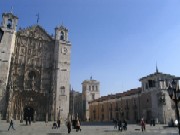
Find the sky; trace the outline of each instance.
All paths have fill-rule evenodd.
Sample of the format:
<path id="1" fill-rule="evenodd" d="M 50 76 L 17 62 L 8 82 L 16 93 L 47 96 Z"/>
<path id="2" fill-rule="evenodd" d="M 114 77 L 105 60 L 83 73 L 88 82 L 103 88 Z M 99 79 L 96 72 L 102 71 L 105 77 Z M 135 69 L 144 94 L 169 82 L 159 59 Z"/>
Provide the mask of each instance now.
<path id="1" fill-rule="evenodd" d="M 101 96 L 118 93 L 142 86 L 138 79 L 155 72 L 157 64 L 159 72 L 180 76 L 180 0 L 0 0 L 0 14 L 11 11 L 12 10 L 15 15 L 19 17 L 18 27 L 24 28 L 36 24 L 37 18 L 36 13 L 40 15 L 39 23 L 50 35 L 55 33 L 54 29 L 55 27 L 63 24 L 69 31 L 69 39 L 72 44 L 71 65 L 71 87 L 76 90 L 81 92 L 82 88 L 81 83 L 85 80 L 92 78 L 100 82 L 100 94 Z"/>

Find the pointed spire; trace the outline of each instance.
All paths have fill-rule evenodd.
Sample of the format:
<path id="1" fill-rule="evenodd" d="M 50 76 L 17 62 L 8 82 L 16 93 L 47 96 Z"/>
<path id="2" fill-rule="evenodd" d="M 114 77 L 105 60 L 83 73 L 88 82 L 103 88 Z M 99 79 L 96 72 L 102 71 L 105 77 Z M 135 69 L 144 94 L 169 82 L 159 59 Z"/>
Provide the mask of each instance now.
<path id="1" fill-rule="evenodd" d="M 156 64 L 156 73 L 159 73 L 157 65 L 157 61 Z"/>
<path id="2" fill-rule="evenodd" d="M 90 80 L 92 80 L 92 76 L 91 75 Z"/>
<path id="3" fill-rule="evenodd" d="M 11 6 L 11 12 L 13 15 L 13 6 Z"/>
<path id="4" fill-rule="evenodd" d="M 39 14 L 40 13 L 36 14 L 37 18 L 37 25 L 39 22 Z"/>
<path id="5" fill-rule="evenodd" d="M 74 92 L 74 89 L 72 87 L 71 91 Z"/>

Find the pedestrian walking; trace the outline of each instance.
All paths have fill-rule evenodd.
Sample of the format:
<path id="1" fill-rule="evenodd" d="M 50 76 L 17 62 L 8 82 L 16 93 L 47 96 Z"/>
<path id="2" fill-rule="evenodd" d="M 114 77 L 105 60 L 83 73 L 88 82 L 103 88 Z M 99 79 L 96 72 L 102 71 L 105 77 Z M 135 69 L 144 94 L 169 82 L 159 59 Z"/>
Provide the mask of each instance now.
<path id="1" fill-rule="evenodd" d="M 124 129 L 126 132 L 127 128 L 127 121 L 125 119 L 123 123 L 124 123 Z"/>
<path id="2" fill-rule="evenodd" d="M 118 130 L 122 132 L 122 123 L 120 119 L 118 122 Z"/>
<path id="3" fill-rule="evenodd" d="M 57 121 L 58 127 L 59 129 L 60 127 L 60 120 Z"/>
<path id="4" fill-rule="evenodd" d="M 76 127 L 76 131 L 77 133 L 80 129 L 81 132 L 80 124 L 80 121 L 78 120 L 77 119 Z"/>
<path id="5" fill-rule="evenodd" d="M 26 117 L 26 125 L 28 125 L 28 117 Z"/>
<path id="6" fill-rule="evenodd" d="M 12 127 L 13 130 L 15 130 L 13 120 L 12 118 L 10 121 L 10 124 L 8 130 L 8 132 L 11 127 Z"/>
<path id="7" fill-rule="evenodd" d="M 29 125 L 31 125 L 31 117 L 29 117 Z"/>
<path id="8" fill-rule="evenodd" d="M 114 129 L 117 129 L 117 124 L 118 122 L 115 118 L 113 121 L 114 125 Z"/>
<path id="9" fill-rule="evenodd" d="M 146 130 L 145 126 L 145 122 L 142 117 L 141 122 L 141 126 L 142 132 Z"/>
<path id="10" fill-rule="evenodd" d="M 67 122 L 68 133 L 72 132 L 71 131 L 71 121 L 69 119 Z"/>

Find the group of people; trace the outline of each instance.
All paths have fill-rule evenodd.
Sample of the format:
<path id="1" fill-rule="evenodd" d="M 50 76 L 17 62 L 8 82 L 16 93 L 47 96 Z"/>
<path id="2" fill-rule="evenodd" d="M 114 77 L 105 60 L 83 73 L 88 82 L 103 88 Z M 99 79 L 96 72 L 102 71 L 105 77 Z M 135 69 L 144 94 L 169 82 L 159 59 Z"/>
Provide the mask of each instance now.
<path id="1" fill-rule="evenodd" d="M 118 130 L 122 132 L 122 130 L 126 131 L 127 129 L 127 121 L 126 120 L 122 120 L 124 121 L 114 119 L 113 121 L 114 125 L 114 129 L 117 129 L 118 126 Z M 146 130 L 146 125 L 144 119 L 142 118 L 140 122 L 142 132 Z"/>
<path id="2" fill-rule="evenodd" d="M 75 124 L 74 122 L 75 126 L 74 124 L 73 126 L 71 122 L 71 120 L 67 120 L 66 124 L 68 131 L 69 134 L 71 131 L 72 126 L 75 128 L 73 129 L 76 129 L 76 132 L 81 131 L 80 125 L 80 121 L 78 120 L 74 120 Z M 59 119 L 56 124 L 56 122 L 53 123 L 52 129 L 56 129 L 60 128 L 60 123 L 61 123 Z"/>
<path id="3" fill-rule="evenodd" d="M 80 121 L 78 119 L 73 122 L 75 122 L 73 126 L 74 128 L 75 130 L 76 128 L 76 132 L 81 131 L 80 125 Z M 71 131 L 72 123 L 71 125 L 71 120 L 68 120 L 66 124 L 66 125 L 68 129 L 68 133 L 72 132 Z"/>
<path id="4" fill-rule="evenodd" d="M 114 125 L 114 129 L 117 129 L 118 126 L 118 130 L 122 132 L 122 130 L 126 131 L 127 129 L 127 122 L 126 120 L 120 121 L 122 120 L 116 120 L 114 119 L 113 121 Z M 73 125 L 71 123 L 71 120 L 67 120 L 67 121 L 66 125 L 68 129 L 68 133 L 72 132 L 71 131 L 71 127 L 73 126 L 74 128 L 75 130 L 76 128 L 76 132 L 81 131 L 80 125 L 81 127 L 80 121 L 77 119 L 76 121 L 75 119 Z M 142 132 L 146 130 L 146 125 L 144 119 L 142 118 L 140 123 Z M 60 120 L 57 120 L 57 124 L 55 121 L 53 124 L 53 125 L 52 129 L 56 129 L 60 128 L 60 122 L 61 124 Z M 15 130 L 13 120 L 12 118 L 10 121 L 10 124 L 8 130 L 8 132 L 11 127 L 14 131 Z M 26 120 L 26 126 L 27 124 L 27 118 Z"/>
<path id="5" fill-rule="evenodd" d="M 118 126 L 118 130 L 122 132 L 122 130 L 126 131 L 127 129 L 127 121 L 126 120 L 122 120 L 124 121 L 114 119 L 113 121 L 114 125 L 114 129 L 117 129 Z"/>

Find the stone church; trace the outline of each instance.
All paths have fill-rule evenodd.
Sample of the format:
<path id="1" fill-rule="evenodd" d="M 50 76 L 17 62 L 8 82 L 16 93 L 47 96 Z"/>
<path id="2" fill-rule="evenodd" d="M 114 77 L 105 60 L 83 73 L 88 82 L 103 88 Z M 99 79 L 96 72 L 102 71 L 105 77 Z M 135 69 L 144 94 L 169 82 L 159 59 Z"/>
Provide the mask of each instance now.
<path id="1" fill-rule="evenodd" d="M 55 37 L 51 36 L 39 25 L 34 25 L 24 29 L 20 29 L 16 31 L 18 19 L 19 18 L 11 13 L 2 13 L 2 21 L 0 29 L 2 38 L 0 41 L 0 109 L 0 114 L 1 119 L 5 119 L 9 120 L 11 118 L 22 121 L 27 118 L 36 121 L 47 121 L 60 119 L 63 121 L 68 117 L 69 109 L 70 76 L 70 66 L 71 44 L 68 38 L 68 29 L 61 25 L 61 26 L 55 28 Z"/>

